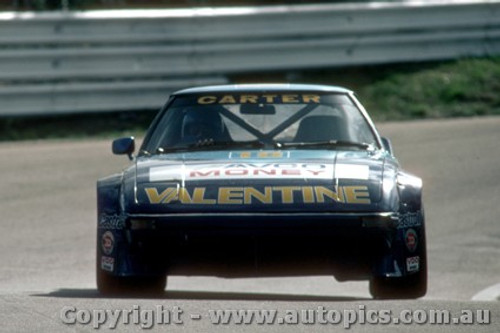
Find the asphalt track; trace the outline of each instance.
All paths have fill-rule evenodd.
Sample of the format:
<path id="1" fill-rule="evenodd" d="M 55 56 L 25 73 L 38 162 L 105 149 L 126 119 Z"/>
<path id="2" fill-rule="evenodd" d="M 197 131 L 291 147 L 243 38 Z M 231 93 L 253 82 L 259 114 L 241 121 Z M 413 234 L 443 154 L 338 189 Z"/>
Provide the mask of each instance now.
<path id="1" fill-rule="evenodd" d="M 257 331 L 340 332 L 345 330 L 342 324 L 329 324 L 215 325 L 210 322 L 208 311 L 218 309 L 274 309 L 279 311 L 316 309 L 357 310 L 358 323 L 351 327 L 350 332 L 500 332 L 500 117 L 482 118 L 378 124 L 379 131 L 392 139 L 396 154 L 405 169 L 422 177 L 424 181 L 429 261 L 429 292 L 425 298 L 415 301 L 375 301 L 370 299 L 366 283 L 339 283 L 329 276 L 313 277 L 250 279 L 233 280 L 195 277 L 170 277 L 166 293 L 154 299 L 105 299 L 97 294 L 94 281 L 95 203 L 95 180 L 120 169 L 128 163 L 126 158 L 111 155 L 109 141 L 45 141 L 0 144 L 0 264 L 0 332 L 37 332 L 96 331 L 91 324 L 64 324 L 61 315 L 67 309 L 79 311 L 83 322 L 85 313 L 95 310 L 122 310 L 154 309 L 159 306 L 168 309 L 182 309 L 182 324 L 163 324 L 152 327 L 156 331 L 224 331 L 253 332 Z M 440 324 L 361 324 L 361 316 L 368 310 L 388 310 L 394 315 L 407 310 L 447 310 L 460 315 L 462 310 L 486 309 L 491 311 L 490 325 Z M 136 331 L 142 329 L 138 324 L 120 322 L 117 331 Z M 109 321 L 101 327 L 109 327 Z"/>

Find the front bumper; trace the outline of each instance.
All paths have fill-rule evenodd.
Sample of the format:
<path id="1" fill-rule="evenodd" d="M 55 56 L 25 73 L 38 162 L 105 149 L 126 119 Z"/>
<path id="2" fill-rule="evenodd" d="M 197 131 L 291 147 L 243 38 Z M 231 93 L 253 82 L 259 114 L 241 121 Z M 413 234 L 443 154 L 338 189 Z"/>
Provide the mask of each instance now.
<path id="1" fill-rule="evenodd" d="M 151 275 L 165 274 L 174 275 L 206 275 L 230 277 L 312 275 L 335 275 L 338 280 L 366 279 L 373 275 L 387 275 L 387 270 L 394 270 L 393 259 L 404 256 L 398 243 L 398 216 L 393 213 L 342 213 L 298 213 L 294 214 L 272 213 L 249 213 L 245 214 L 179 214 L 157 215 L 128 215 L 123 217 L 122 228 L 111 230 L 114 235 L 113 269 L 109 273 L 122 276 Z M 100 230 L 98 238 L 109 230 Z"/>

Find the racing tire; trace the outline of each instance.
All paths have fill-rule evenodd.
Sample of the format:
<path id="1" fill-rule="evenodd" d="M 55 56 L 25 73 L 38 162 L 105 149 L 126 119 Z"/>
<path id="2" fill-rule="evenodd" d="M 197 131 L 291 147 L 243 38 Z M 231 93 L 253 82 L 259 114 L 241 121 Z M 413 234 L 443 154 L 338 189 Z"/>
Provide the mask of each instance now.
<path id="1" fill-rule="evenodd" d="M 166 276 L 136 277 L 121 277 L 113 276 L 97 268 L 97 277 L 96 275 L 97 288 L 100 294 L 114 296 L 157 296 L 164 293 L 166 286 Z"/>
<path id="2" fill-rule="evenodd" d="M 425 296 L 427 289 L 427 282 L 428 278 L 427 269 L 427 256 L 425 235 L 422 242 L 422 249 L 420 252 L 420 269 L 417 273 L 403 277 L 390 278 L 382 277 L 374 277 L 370 280 L 369 287 L 370 294 L 376 299 L 416 299 Z"/>
<path id="3" fill-rule="evenodd" d="M 376 299 L 414 299 L 425 296 L 427 289 L 427 273 L 422 269 L 419 273 L 401 278 L 392 278 L 374 277 L 370 282 L 369 289 L 370 287 L 370 294 Z"/>

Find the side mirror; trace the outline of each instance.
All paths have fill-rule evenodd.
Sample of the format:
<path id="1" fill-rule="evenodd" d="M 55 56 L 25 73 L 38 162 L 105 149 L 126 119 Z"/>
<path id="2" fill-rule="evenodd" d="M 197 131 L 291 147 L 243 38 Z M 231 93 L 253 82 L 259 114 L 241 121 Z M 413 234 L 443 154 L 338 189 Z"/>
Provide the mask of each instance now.
<path id="1" fill-rule="evenodd" d="M 133 155 L 132 155 L 135 150 L 135 138 L 133 137 L 123 137 L 125 138 L 120 138 L 113 141 L 112 146 L 112 150 L 113 154 L 120 155 L 124 155 L 124 154 L 128 155 L 129 159 L 133 161 Z"/>
<path id="2" fill-rule="evenodd" d="M 389 139 L 385 137 L 381 137 L 381 140 L 384 148 L 390 155 L 394 155 L 393 152 L 392 144 L 390 140 Z"/>

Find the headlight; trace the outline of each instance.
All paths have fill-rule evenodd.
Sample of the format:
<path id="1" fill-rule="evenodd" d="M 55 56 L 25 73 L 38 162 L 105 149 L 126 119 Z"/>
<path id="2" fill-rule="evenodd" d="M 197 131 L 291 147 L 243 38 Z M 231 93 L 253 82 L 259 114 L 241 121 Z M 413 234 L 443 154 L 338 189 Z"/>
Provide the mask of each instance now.
<path id="1" fill-rule="evenodd" d="M 129 226 L 130 230 L 148 230 L 156 229 L 156 223 L 154 220 L 146 219 L 130 219 L 129 222 Z"/>
<path id="2" fill-rule="evenodd" d="M 390 213 L 384 213 L 386 214 L 381 214 L 378 216 L 374 216 L 362 217 L 362 226 L 365 227 L 392 228 L 396 226 L 398 222 L 398 218 L 392 214 Z"/>
<path id="3" fill-rule="evenodd" d="M 419 178 L 408 174 L 404 174 L 400 173 L 397 177 L 397 181 L 398 185 L 405 186 L 411 186 L 417 188 L 422 187 L 422 180 Z"/>

